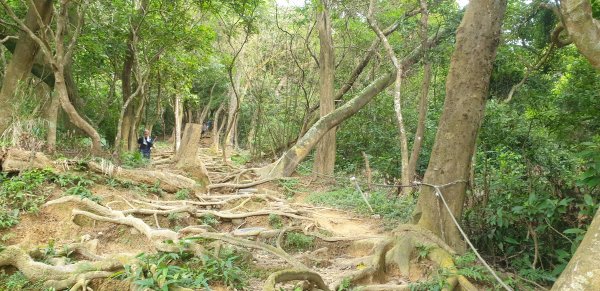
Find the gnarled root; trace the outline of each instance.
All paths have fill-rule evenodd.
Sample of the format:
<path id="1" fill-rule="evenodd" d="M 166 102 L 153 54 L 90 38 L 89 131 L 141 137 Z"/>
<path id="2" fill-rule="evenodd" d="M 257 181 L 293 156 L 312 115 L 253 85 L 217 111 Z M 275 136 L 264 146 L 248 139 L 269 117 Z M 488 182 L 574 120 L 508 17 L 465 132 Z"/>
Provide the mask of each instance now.
<path id="1" fill-rule="evenodd" d="M 182 239 L 193 241 L 194 238 L 201 238 L 225 241 L 231 244 L 250 248 L 259 249 L 266 251 L 285 260 L 293 266 L 300 268 L 306 268 L 304 265 L 284 251 L 263 243 L 239 238 L 224 234 L 210 233 L 204 229 L 196 227 L 188 227 L 183 229 L 178 232 L 168 229 L 153 229 L 141 219 L 129 215 L 125 216 L 126 211 L 111 210 L 91 200 L 74 196 L 67 196 L 50 201 L 44 205 L 47 206 L 65 203 L 73 203 L 89 211 L 77 209 L 71 210 L 74 217 L 81 215 L 95 220 L 130 226 L 136 229 L 154 243 L 157 250 L 168 252 L 176 252 L 180 250 L 172 244 L 167 244 L 163 241 L 171 241 L 176 243 Z M 188 247 L 194 254 L 198 255 L 204 252 L 204 248 L 200 244 L 192 243 L 187 243 Z M 194 236 L 188 237 L 189 233 Z"/>
<path id="2" fill-rule="evenodd" d="M 263 291 L 274 291 L 279 289 L 276 289 L 276 284 L 289 281 L 303 280 L 308 281 L 314 285 L 320 290 L 329 291 L 329 287 L 325 284 L 323 280 L 319 274 L 306 269 L 287 269 L 280 271 L 276 272 L 270 275 L 266 281 L 263 287 Z"/>
<path id="3" fill-rule="evenodd" d="M 131 257 L 117 255 L 112 257 L 96 261 L 80 261 L 73 264 L 52 266 L 41 262 L 37 262 L 30 256 L 28 252 L 15 245 L 5 248 L 0 254 L 0 267 L 5 266 L 13 266 L 23 273 L 29 280 L 34 282 L 43 281 L 46 288 L 53 288 L 60 290 L 70 288 L 75 291 L 79 287 L 83 288 L 91 279 L 108 277 L 115 271 L 123 268 L 123 265 L 133 260 Z"/>
<path id="4" fill-rule="evenodd" d="M 114 165 L 106 161 L 104 161 L 100 164 L 93 162 L 87 163 L 88 168 L 94 172 L 114 177 L 114 178 L 122 180 L 127 180 L 142 184 L 153 185 L 158 181 L 159 183 L 159 187 L 163 190 L 170 193 L 174 193 L 182 189 L 202 189 L 201 185 L 192 179 L 179 175 L 164 171 L 142 170 L 125 169 Z"/>
<path id="5" fill-rule="evenodd" d="M 461 286 L 463 290 L 477 290 L 466 278 L 458 274 L 453 258 L 456 253 L 451 248 L 429 231 L 421 228 L 415 225 L 402 225 L 393 231 L 393 237 L 379 242 L 373 248 L 373 254 L 371 257 L 371 263 L 364 269 L 359 271 L 349 278 L 352 285 L 359 285 L 366 290 L 408 290 L 411 288 L 407 285 L 394 285 L 386 284 L 386 274 L 395 267 L 403 276 L 409 276 L 411 255 L 416 247 L 421 246 L 425 246 L 429 249 L 427 258 L 437 264 L 438 267 L 444 269 L 449 272 L 450 276 L 446 279 L 446 290 L 453 290 L 457 285 Z M 342 282 L 335 284 L 336 290 Z"/>

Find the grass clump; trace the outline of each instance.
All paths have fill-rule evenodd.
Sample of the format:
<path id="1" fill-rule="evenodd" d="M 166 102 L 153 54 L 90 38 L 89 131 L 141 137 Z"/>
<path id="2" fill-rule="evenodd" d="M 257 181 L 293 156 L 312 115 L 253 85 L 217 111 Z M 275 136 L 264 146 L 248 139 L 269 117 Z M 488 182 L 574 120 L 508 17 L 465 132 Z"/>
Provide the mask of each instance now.
<path id="1" fill-rule="evenodd" d="M 179 189 L 175 194 L 175 198 L 178 200 L 185 200 L 189 199 L 190 195 L 190 191 L 187 189 Z"/>
<path id="2" fill-rule="evenodd" d="M 200 222 L 203 224 L 208 225 L 212 227 L 214 227 L 219 224 L 219 220 L 218 219 L 215 215 L 211 214 L 206 214 L 200 218 Z"/>
<path id="3" fill-rule="evenodd" d="M 42 286 L 42 283 L 34 283 L 29 281 L 22 272 L 18 271 L 11 274 L 5 272 L 5 270 L 0 270 L 0 290 L 21 291 L 26 291 L 40 290 L 49 291 L 54 289 L 47 288 L 45 290 Z"/>
<path id="4" fill-rule="evenodd" d="M 305 235 L 301 233 L 297 232 L 291 232 L 286 235 L 286 237 L 284 245 L 287 249 L 290 249 L 298 251 L 304 251 L 309 249 L 313 247 L 314 241 L 314 237 Z"/>
<path id="5" fill-rule="evenodd" d="M 137 151 L 132 151 L 134 152 L 126 152 L 121 155 L 121 165 L 125 168 L 137 168 L 146 167 L 150 162 L 150 160 L 145 158 L 144 157 L 141 152 Z"/>
<path id="6" fill-rule="evenodd" d="M 269 225 L 274 228 L 277 229 L 281 229 L 283 226 L 283 222 L 280 216 L 275 214 L 269 214 L 268 219 Z"/>
<path id="7" fill-rule="evenodd" d="M 341 209 L 354 211 L 364 215 L 379 214 L 384 220 L 393 224 L 385 224 L 392 227 L 398 224 L 408 222 L 410 219 L 414 208 L 416 204 L 416 199 L 410 195 L 399 197 L 389 197 L 385 192 L 377 191 L 371 192 L 368 196 L 368 200 L 374 211 L 372 214 L 365 202 L 359 193 L 354 188 L 348 187 L 346 188 L 339 188 L 328 192 L 312 193 L 307 197 L 307 201 L 316 205 L 329 206 Z"/>

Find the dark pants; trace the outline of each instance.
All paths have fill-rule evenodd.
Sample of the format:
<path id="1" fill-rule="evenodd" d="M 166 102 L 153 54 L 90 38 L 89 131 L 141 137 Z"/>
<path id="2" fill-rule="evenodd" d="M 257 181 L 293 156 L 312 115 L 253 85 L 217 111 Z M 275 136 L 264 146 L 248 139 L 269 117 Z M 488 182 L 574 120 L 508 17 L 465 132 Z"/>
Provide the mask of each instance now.
<path id="1" fill-rule="evenodd" d="M 150 159 L 151 150 L 147 149 L 149 150 L 140 150 L 140 151 L 144 157 L 144 158 L 149 159 Z"/>

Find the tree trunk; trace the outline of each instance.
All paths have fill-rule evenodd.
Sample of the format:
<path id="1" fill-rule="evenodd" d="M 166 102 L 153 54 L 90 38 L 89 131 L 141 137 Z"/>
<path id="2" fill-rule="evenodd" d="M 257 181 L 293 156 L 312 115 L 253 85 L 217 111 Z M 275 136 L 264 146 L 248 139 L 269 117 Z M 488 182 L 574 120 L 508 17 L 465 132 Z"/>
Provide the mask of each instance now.
<path id="1" fill-rule="evenodd" d="M 179 149 L 181 142 L 181 130 L 182 122 L 181 101 L 181 97 L 179 94 L 175 94 L 174 111 L 175 118 L 174 139 L 174 150 L 176 154 L 179 150 Z"/>
<path id="2" fill-rule="evenodd" d="M 208 173 L 204 165 L 198 156 L 198 152 L 200 147 L 200 143 L 202 128 L 202 124 L 187 123 L 184 132 L 180 149 L 175 158 L 177 168 L 182 170 L 188 174 L 204 188 L 210 184 Z"/>
<path id="3" fill-rule="evenodd" d="M 224 107 L 222 103 L 221 104 L 215 113 L 213 122 L 212 137 L 213 139 L 212 148 L 215 153 L 218 153 L 219 149 L 219 144 L 220 134 L 222 127 L 221 123 L 222 124 L 226 123 L 223 119 L 223 122 L 218 122 Z"/>
<path id="4" fill-rule="evenodd" d="M 500 36 L 500 29 L 506 5 L 506 0 L 481 0 L 469 2 L 456 36 L 456 47 L 452 57 L 446 85 L 446 97 L 429 164 L 424 179 L 425 183 L 436 185 L 456 183 L 441 189 L 453 215 L 461 219 L 467 181 L 477 134 L 483 117 L 491 72 Z M 460 233 L 433 189 L 423 186 L 413 217 L 417 224 L 431 231 L 457 250 L 463 250 L 463 244 Z"/>
<path id="5" fill-rule="evenodd" d="M 317 24 L 319 35 L 320 44 L 319 71 L 320 114 L 321 118 L 335 110 L 334 95 L 335 60 L 332 33 L 332 26 L 329 12 L 330 0 L 321 0 L 317 11 Z M 313 170 L 316 175 L 326 175 L 331 176 L 334 172 L 336 149 L 336 128 L 332 127 L 322 138 L 317 146 Z"/>
<path id="6" fill-rule="evenodd" d="M 419 101 L 419 111 L 417 127 L 413 143 L 412 150 L 409 160 L 407 172 L 408 172 L 411 183 L 417 177 L 416 170 L 417 164 L 420 154 L 423 142 L 428 106 L 428 97 L 431 80 L 431 63 L 428 57 L 428 9 L 426 0 L 420 0 L 421 12 L 421 28 L 420 35 L 422 40 L 421 45 L 424 50 L 423 61 L 423 79 L 421 89 L 421 93 Z M 404 189 L 412 189 L 408 187 Z"/>
<path id="7" fill-rule="evenodd" d="M 97 131 L 86 121 L 81 117 L 75 108 L 71 103 L 69 99 L 67 87 L 64 78 L 64 68 L 61 64 L 57 64 L 59 68 L 55 72 L 55 89 L 57 93 L 62 107 L 65 112 L 68 116 L 70 121 L 77 127 L 82 130 L 91 138 L 92 142 L 92 152 L 97 153 L 101 152 L 101 142 L 100 137 Z"/>
<path id="8" fill-rule="evenodd" d="M 227 122 L 227 130 L 225 139 L 223 144 L 223 148 L 226 149 L 234 148 L 236 143 L 235 139 L 238 125 L 238 120 L 239 106 L 238 101 L 241 102 L 241 97 L 242 93 L 239 89 L 240 85 L 241 74 L 241 70 L 238 70 L 235 75 L 230 90 L 229 95 L 230 95 L 228 115 Z"/>
<path id="9" fill-rule="evenodd" d="M 381 77 L 367 87 L 355 97 L 326 116 L 318 120 L 296 144 L 282 155 L 276 162 L 261 169 L 259 174 L 264 178 L 271 177 L 283 177 L 290 176 L 295 170 L 298 165 L 309 153 L 319 141 L 328 131 L 356 113 L 382 91 L 394 82 L 396 73 L 395 71 Z"/>
<path id="10" fill-rule="evenodd" d="M 48 153 L 52 153 L 55 151 L 56 147 L 57 123 L 58 121 L 58 115 L 60 107 L 60 102 L 59 97 L 55 94 L 51 94 L 51 100 L 46 112 L 46 119 L 48 123 L 48 130 L 46 138 L 46 145 Z"/>
<path id="11" fill-rule="evenodd" d="M 128 38 L 126 53 L 123 65 L 123 70 L 121 75 L 122 93 L 124 108 L 122 111 L 123 118 L 120 124 L 120 129 L 116 130 L 122 134 L 117 136 L 120 139 L 115 141 L 115 148 L 119 153 L 128 150 L 129 146 L 129 137 L 133 120 L 134 111 L 133 106 L 129 106 L 129 104 L 135 96 L 132 95 L 132 89 L 131 80 L 134 61 L 134 35 L 133 31 L 130 31 Z"/>
<path id="12" fill-rule="evenodd" d="M 551 290 L 596 290 L 600 289 L 600 270 L 598 267 L 598 261 L 600 261 L 600 210 L 598 210 L 581 243 L 563 272 L 553 286 Z M 592 9 L 590 0 L 561 0 L 560 5 L 560 11 L 568 32 L 571 38 L 579 50 L 596 69 L 600 69 L 600 48 L 597 43 L 600 43 L 600 22 L 592 17 Z"/>
<path id="13" fill-rule="evenodd" d="M 396 56 L 396 55 L 387 38 L 378 26 L 373 14 L 375 7 L 375 0 L 371 0 L 370 3 L 367 19 L 370 25 L 383 43 L 388 55 L 397 71 L 394 90 L 394 110 L 396 115 L 399 132 L 401 157 L 401 183 L 407 186 L 410 182 L 410 176 L 408 170 L 409 159 L 408 148 L 408 142 L 405 128 L 403 118 L 401 102 L 401 90 L 403 69 Z M 408 193 L 408 188 L 404 188 L 405 193 Z"/>
<path id="14" fill-rule="evenodd" d="M 600 290 L 600 269 L 598 265 L 600 258 L 600 210 L 598 210 L 591 224 L 588 228 L 587 232 L 575 253 L 558 279 L 552 287 L 552 290 L 570 291 L 589 290 Z"/>
<path id="15" fill-rule="evenodd" d="M 12 100 L 19 81 L 23 81 L 28 75 L 31 70 L 39 47 L 35 40 L 31 38 L 28 32 L 23 31 L 19 33 L 19 39 L 17 43 L 11 59 L 6 69 L 0 90 L 0 135 L 10 124 L 14 112 L 12 112 L 13 104 Z M 52 5 L 52 0 L 33 0 L 34 6 L 30 6 L 26 15 L 24 23 L 33 33 L 37 32 L 40 28 L 37 14 L 41 17 L 44 25 L 48 24 L 51 18 L 53 6 Z"/>
<path id="16" fill-rule="evenodd" d="M 562 19 L 565 24 L 567 31 L 578 49 L 596 69 L 600 69 L 600 46 L 598 45 L 600 42 L 600 21 L 592 17 L 592 8 L 590 0 L 560 0 L 560 11 L 562 15 Z"/>
<path id="17" fill-rule="evenodd" d="M 147 97 L 145 91 L 145 83 L 137 86 L 140 90 L 139 102 L 136 109 L 132 124 L 130 128 L 129 141 L 129 151 L 134 151 L 137 147 L 137 137 L 138 127 L 141 122 L 142 114 L 141 114 L 145 106 L 145 102 Z"/>

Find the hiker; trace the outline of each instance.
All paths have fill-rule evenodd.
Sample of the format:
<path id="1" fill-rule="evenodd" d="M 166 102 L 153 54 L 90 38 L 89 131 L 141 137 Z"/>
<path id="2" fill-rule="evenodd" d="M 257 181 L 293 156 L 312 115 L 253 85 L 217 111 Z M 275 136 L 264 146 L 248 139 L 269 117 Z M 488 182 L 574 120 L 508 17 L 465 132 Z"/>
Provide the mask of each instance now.
<path id="1" fill-rule="evenodd" d="M 150 159 L 151 149 L 155 140 L 155 139 L 151 138 L 150 136 L 150 132 L 148 129 L 144 129 L 143 137 L 138 138 L 139 149 L 142 154 L 145 158 Z"/>

